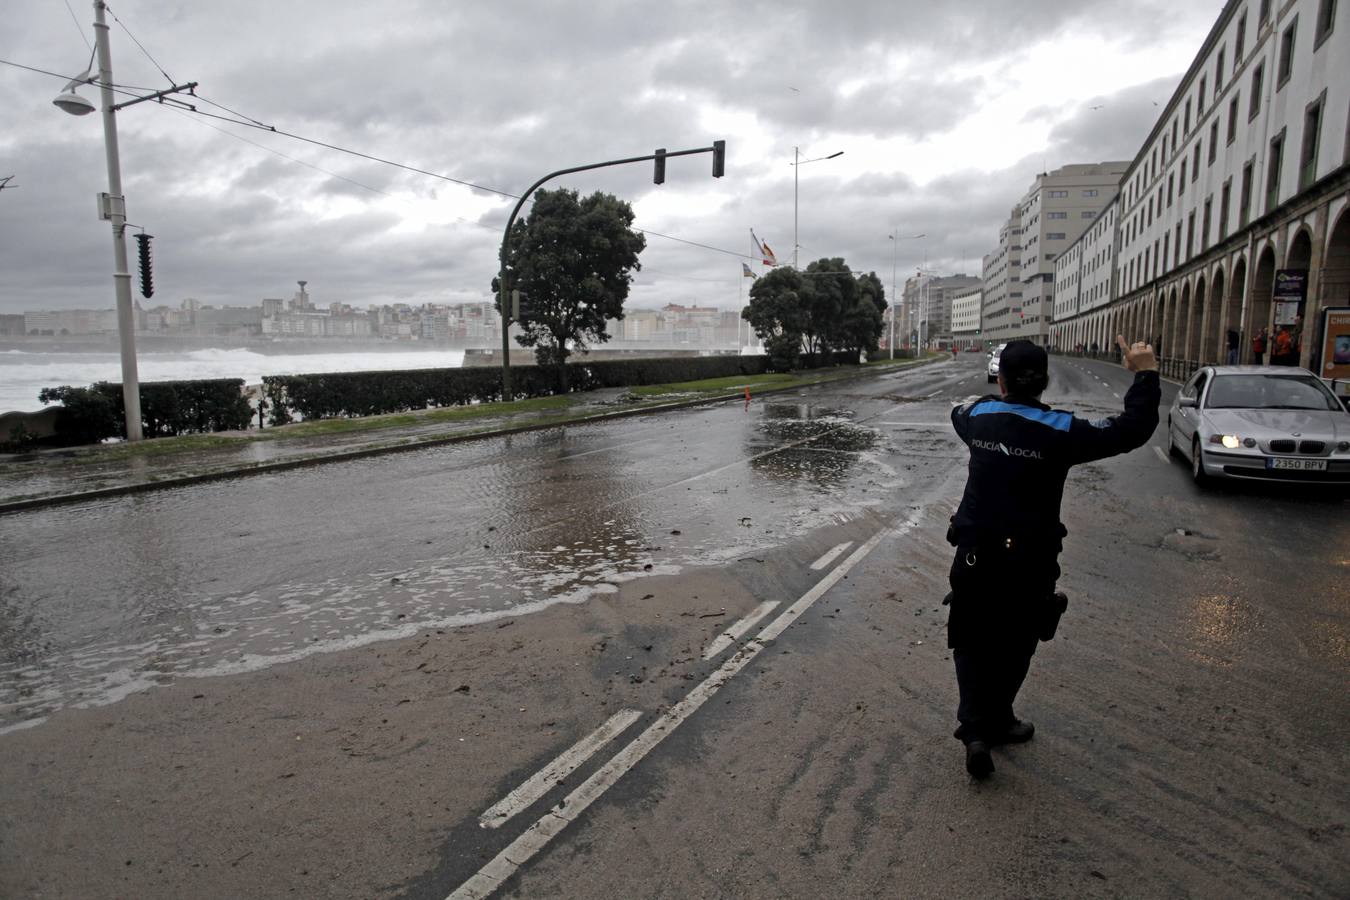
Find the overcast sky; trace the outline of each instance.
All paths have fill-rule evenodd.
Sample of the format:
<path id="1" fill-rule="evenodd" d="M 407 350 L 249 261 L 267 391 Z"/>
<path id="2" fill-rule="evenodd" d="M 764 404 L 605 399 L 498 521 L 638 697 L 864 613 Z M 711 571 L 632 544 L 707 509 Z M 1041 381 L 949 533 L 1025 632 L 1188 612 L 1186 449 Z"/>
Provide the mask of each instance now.
<path id="1" fill-rule="evenodd" d="M 611 192 L 633 203 L 639 228 L 717 248 L 708 250 L 650 234 L 628 306 L 737 305 L 751 227 L 786 262 L 793 252 L 794 146 L 806 160 L 844 150 L 844 155 L 800 167 L 800 261 L 840 255 L 857 271 L 876 270 L 891 291 L 893 232 L 928 236 L 895 244 L 900 281 L 918 266 L 976 274 L 1009 210 L 1040 171 L 1071 163 L 1133 158 L 1223 5 L 1162 0 L 1007 0 L 775 2 L 413 2 L 112 0 L 110 21 L 115 82 L 154 90 L 176 82 L 198 81 L 201 97 L 278 129 L 512 194 L 555 168 L 728 141 L 726 177 L 714 180 L 707 155 L 669 161 L 665 185 L 653 186 L 649 163 L 571 176 L 549 185 Z M 289 297 L 304 278 L 316 304 L 486 300 L 511 199 L 268 133 L 146 102 L 117 114 L 128 219 L 155 235 L 155 306 L 194 297 L 206 303 L 256 305 L 262 297 Z M 51 105 L 62 80 L 0 64 L 0 175 L 18 187 L 0 191 L 0 312 L 67 307 L 112 308 L 110 229 L 97 219 L 95 195 L 108 189 L 100 117 L 71 118 Z M 93 14 L 89 0 L 5 0 L 0 59 L 71 76 L 89 62 Z"/>

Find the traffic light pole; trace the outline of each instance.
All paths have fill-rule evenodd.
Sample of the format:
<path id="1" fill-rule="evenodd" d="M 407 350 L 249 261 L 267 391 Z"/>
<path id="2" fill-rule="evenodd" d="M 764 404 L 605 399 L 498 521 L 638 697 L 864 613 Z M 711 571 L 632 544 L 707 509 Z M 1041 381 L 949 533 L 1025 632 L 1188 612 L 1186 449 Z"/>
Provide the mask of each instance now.
<path id="1" fill-rule="evenodd" d="M 525 202 L 541 185 L 554 178 L 568 174 L 614 166 L 656 160 L 655 173 L 658 185 L 664 181 L 665 160 L 672 157 L 713 153 L 713 177 L 720 177 L 724 174 L 725 152 L 725 141 L 718 140 L 709 147 L 675 151 L 659 150 L 654 154 L 608 161 L 557 170 L 539 179 L 522 194 L 512 211 L 506 225 L 500 252 L 499 283 L 499 306 L 502 323 L 503 367 L 502 388 L 502 400 L 512 402 L 515 398 L 511 387 L 509 329 L 511 323 L 509 302 L 510 292 L 507 275 L 508 263 L 508 250 L 511 231 Z"/>

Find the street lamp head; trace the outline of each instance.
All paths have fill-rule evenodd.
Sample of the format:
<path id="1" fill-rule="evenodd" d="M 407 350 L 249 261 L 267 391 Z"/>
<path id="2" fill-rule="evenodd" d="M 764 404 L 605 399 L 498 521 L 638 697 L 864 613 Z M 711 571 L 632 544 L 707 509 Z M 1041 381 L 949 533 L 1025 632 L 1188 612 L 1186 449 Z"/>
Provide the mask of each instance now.
<path id="1" fill-rule="evenodd" d="M 829 155 L 824 159 L 832 159 L 843 155 L 844 151 L 841 150 Z"/>
<path id="2" fill-rule="evenodd" d="M 81 116 L 94 112 L 96 108 L 92 101 L 79 95 L 72 90 L 61 94 L 52 101 L 55 106 L 72 115 Z"/>
<path id="3" fill-rule="evenodd" d="M 70 81 L 59 95 L 52 101 L 55 106 L 72 115 L 81 116 L 94 112 L 96 108 L 93 102 L 88 99 L 77 94 L 75 89 L 80 85 L 88 83 L 92 80 L 90 70 L 87 70 L 80 75 Z"/>

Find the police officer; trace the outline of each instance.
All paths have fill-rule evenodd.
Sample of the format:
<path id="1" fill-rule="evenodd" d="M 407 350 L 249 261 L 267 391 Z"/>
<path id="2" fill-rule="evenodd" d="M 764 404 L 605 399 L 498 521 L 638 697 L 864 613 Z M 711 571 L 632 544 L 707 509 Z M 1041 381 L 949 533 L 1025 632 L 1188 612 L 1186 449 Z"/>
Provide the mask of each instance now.
<path id="1" fill-rule="evenodd" d="M 1058 518 L 1063 490 L 1070 466 L 1127 452 L 1146 443 L 1157 425 L 1160 388 L 1153 346 L 1140 342 L 1130 346 L 1118 335 L 1124 366 L 1137 374 L 1124 399 L 1123 414 L 1093 422 L 1047 407 L 1039 399 L 1048 383 L 1048 358 L 1044 349 L 1024 340 L 1008 342 L 1000 357 L 998 382 L 1002 397 L 988 396 L 952 410 L 954 430 L 971 449 L 967 484 L 947 538 L 957 548 L 950 575 L 948 646 L 953 650 L 959 693 L 957 738 L 966 743 L 966 768 L 973 777 L 985 778 L 994 771 L 990 747 L 1030 740 L 1035 727 L 1013 715 L 1013 704 L 1039 640 L 1049 640 L 1067 602 L 1054 589 L 1060 573 L 1057 560 L 1066 531 Z"/>

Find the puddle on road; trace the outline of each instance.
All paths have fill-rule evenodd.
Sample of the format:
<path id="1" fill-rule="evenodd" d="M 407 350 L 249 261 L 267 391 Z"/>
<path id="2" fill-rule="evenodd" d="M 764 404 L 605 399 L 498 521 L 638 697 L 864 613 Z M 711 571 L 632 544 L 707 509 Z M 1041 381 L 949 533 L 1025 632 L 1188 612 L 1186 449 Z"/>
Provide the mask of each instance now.
<path id="1" fill-rule="evenodd" d="M 1227 668 L 1239 661 L 1249 647 L 1260 642 L 1260 631 L 1264 626 L 1257 609 L 1233 592 L 1198 596 L 1183 600 L 1185 611 L 1184 626 L 1191 643 L 1190 654 L 1199 661 L 1218 667 Z"/>
<path id="2" fill-rule="evenodd" d="M 487 542 L 391 569 L 335 564 L 333 576 L 307 581 L 281 579 L 249 592 L 226 593 L 194 571 L 147 575 L 172 587 L 116 610 L 107 627 L 71 634 L 49 634 L 30 614 L 42 602 L 29 595 L 21 604 L 12 585 L 0 590 L 0 734 L 63 708 L 105 705 L 176 679 L 248 672 L 326 652 L 529 613 L 560 603 L 581 603 L 598 595 L 616 593 L 624 582 L 646 577 L 675 575 L 688 567 L 720 565 L 764 552 L 820 528 L 858 518 L 905 482 L 888 462 L 877 431 L 836 410 L 781 404 L 766 408 L 744 448 L 746 457 L 793 440 L 806 443 L 684 486 L 582 508 L 552 525 L 540 523 L 537 509 L 518 497 L 519 516 L 500 518 Z M 183 502 L 168 494 L 146 503 L 162 514 L 162 505 Z M 164 547 L 158 537 L 146 546 Z M 143 572 L 153 561 L 139 560 Z"/>
<path id="3" fill-rule="evenodd" d="M 765 404 L 747 446 L 747 455 L 761 454 L 768 448 L 790 444 L 796 445 L 778 452 L 753 458 L 750 465 L 756 473 L 778 480 L 800 481 L 826 490 L 845 481 L 865 455 L 877 447 L 881 436 L 877 429 L 856 423 L 851 410 L 802 404 Z"/>

